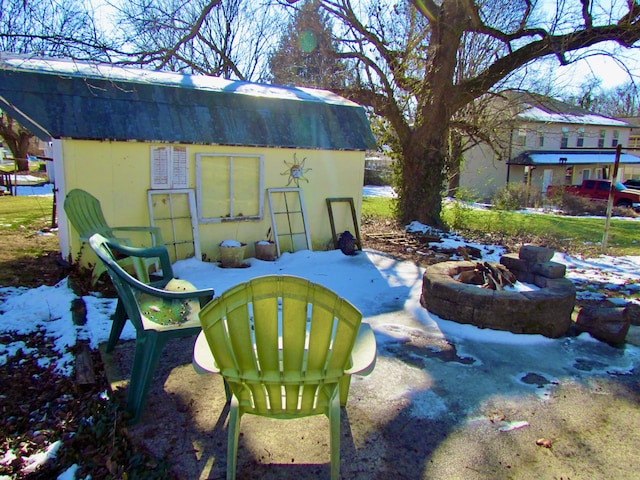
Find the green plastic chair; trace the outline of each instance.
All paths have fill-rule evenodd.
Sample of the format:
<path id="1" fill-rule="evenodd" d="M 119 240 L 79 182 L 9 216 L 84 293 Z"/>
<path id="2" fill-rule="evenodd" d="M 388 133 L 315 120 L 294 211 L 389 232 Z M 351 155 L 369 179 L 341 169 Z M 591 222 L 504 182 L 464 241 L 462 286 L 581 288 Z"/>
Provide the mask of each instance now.
<path id="1" fill-rule="evenodd" d="M 112 351 L 128 318 L 132 322 L 136 330 L 135 353 L 128 393 L 126 409 L 131 414 L 130 425 L 139 421 L 149 388 L 162 351 L 167 342 L 173 338 L 193 336 L 199 333 L 201 329 L 197 314 L 202 306 L 213 298 L 214 293 L 212 289 L 197 290 L 187 282 L 174 280 L 169 255 L 166 247 L 137 248 L 124 246 L 99 234 L 94 234 L 89 239 L 89 244 L 105 267 L 119 296 L 119 300 L 107 347 L 107 352 Z M 155 259 L 161 263 L 163 279 L 146 284 L 129 275 L 116 260 L 116 253 L 120 255 L 145 259 Z M 166 291 L 170 288 L 175 291 Z"/>
<path id="2" fill-rule="evenodd" d="M 231 390 L 231 402 L 228 432 L 227 479 L 235 479 L 240 418 L 246 413 L 281 419 L 290 419 L 322 414 L 328 417 L 330 424 L 331 478 L 338 479 L 340 464 L 340 406 L 346 404 L 351 374 L 367 375 L 374 369 L 376 358 L 376 342 L 369 324 L 361 324 L 362 315 L 354 306 L 326 288 L 299 277 L 272 275 L 253 279 L 230 289 L 204 307 L 199 314 L 203 329 L 197 340 L 194 350 L 194 365 L 197 371 L 221 374 Z"/>
<path id="3" fill-rule="evenodd" d="M 160 228 L 156 227 L 133 226 L 119 227 L 110 227 L 105 218 L 99 200 L 89 193 L 81 189 L 72 189 L 66 196 L 64 203 L 64 209 L 67 217 L 79 235 L 80 240 L 85 244 L 94 233 L 98 233 L 106 237 L 112 239 L 122 244 L 131 245 L 130 239 L 123 237 L 119 237 L 116 232 L 128 233 L 137 232 L 147 232 L 150 236 L 151 246 L 164 246 L 163 240 Z M 155 260 L 132 261 L 131 259 L 125 259 L 119 262 L 124 267 L 132 266 L 136 272 L 136 276 L 145 283 L 149 283 L 149 270 L 151 266 L 156 264 Z M 94 285 L 105 270 L 104 264 L 97 262 L 92 273 L 92 284 Z"/>

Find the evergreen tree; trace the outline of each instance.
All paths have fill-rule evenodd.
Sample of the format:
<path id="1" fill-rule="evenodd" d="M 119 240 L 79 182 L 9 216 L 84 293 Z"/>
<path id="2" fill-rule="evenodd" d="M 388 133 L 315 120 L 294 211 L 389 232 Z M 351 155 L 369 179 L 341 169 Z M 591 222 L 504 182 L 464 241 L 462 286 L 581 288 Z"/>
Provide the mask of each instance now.
<path id="1" fill-rule="evenodd" d="M 347 73 L 345 65 L 340 62 L 336 55 L 336 44 L 332 41 L 331 26 L 328 16 L 320 11 L 320 0 L 306 0 L 294 15 L 276 50 L 270 56 L 269 63 L 273 84 L 290 85 L 323 88 L 340 88 L 347 84 Z"/>

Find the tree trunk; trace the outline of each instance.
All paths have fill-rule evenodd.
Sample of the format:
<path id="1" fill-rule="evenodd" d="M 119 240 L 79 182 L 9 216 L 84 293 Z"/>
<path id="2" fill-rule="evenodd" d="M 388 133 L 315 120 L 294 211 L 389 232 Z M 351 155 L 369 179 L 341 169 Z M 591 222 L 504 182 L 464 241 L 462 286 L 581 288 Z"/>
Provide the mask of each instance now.
<path id="1" fill-rule="evenodd" d="M 440 217 L 443 192 L 445 185 L 445 170 L 447 163 L 447 144 L 451 118 L 460 103 L 454 81 L 458 50 L 464 29 L 460 27 L 464 23 L 468 13 L 466 2 L 459 0 L 449 0 L 438 7 L 437 17 L 432 20 L 433 30 L 429 48 L 432 64 L 425 77 L 423 87 L 428 92 L 419 106 L 417 119 L 413 132 L 403 146 L 402 178 L 404 183 L 399 196 L 399 212 L 401 221 L 408 222 L 415 220 L 427 225 L 442 227 L 443 223 Z"/>
<path id="2" fill-rule="evenodd" d="M 30 139 L 35 136 L 26 129 L 18 124 L 8 114 L 4 113 L 0 116 L 0 135 L 11 152 L 15 160 L 19 163 L 18 170 L 28 170 L 28 163 L 27 158 Z"/>
<path id="3" fill-rule="evenodd" d="M 417 130 L 411 137 L 403 152 L 402 177 L 403 183 L 398 201 L 399 205 L 400 220 L 406 224 L 415 220 L 426 225 L 441 227 L 442 223 L 440 216 L 441 210 L 442 191 L 444 184 L 444 171 L 445 159 L 444 140 L 449 119 L 442 118 L 440 127 L 421 129 Z"/>

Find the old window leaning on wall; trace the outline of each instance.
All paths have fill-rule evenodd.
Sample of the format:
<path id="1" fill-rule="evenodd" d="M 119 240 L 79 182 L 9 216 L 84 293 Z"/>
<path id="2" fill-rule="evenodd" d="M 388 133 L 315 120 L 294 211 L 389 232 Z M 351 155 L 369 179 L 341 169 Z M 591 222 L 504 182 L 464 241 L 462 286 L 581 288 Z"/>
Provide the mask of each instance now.
<path id="1" fill-rule="evenodd" d="M 264 160 L 262 155 L 228 154 L 196 154 L 196 189 L 198 217 L 200 223 L 210 223 L 228 221 L 236 221 L 262 218 L 264 201 L 263 188 L 263 168 Z"/>

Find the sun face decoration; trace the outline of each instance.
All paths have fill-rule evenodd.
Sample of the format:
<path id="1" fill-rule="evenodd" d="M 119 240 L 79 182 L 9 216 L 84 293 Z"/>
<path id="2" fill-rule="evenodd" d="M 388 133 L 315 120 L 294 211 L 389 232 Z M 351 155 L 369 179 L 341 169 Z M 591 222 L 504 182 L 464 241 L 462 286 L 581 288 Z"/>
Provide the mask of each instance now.
<path id="1" fill-rule="evenodd" d="M 310 168 L 305 168 L 306 157 L 299 163 L 297 159 L 296 153 L 294 153 L 294 160 L 291 164 L 285 160 L 284 163 L 288 168 L 280 175 L 288 175 L 289 177 L 287 185 L 288 186 L 295 182 L 296 187 L 299 187 L 300 180 L 310 183 L 308 179 L 304 177 L 305 173 L 311 170 Z"/>

